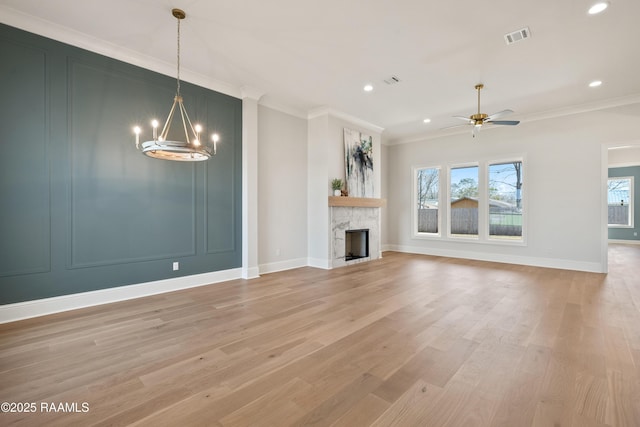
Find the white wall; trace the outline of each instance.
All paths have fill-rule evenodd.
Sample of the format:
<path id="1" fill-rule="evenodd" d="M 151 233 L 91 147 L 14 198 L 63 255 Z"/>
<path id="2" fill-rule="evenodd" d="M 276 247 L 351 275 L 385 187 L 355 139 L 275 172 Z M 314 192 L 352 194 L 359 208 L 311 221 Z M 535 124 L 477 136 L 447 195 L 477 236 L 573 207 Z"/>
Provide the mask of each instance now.
<path id="1" fill-rule="evenodd" d="M 640 165 L 640 136 L 637 142 L 634 143 L 638 145 L 631 146 L 627 146 L 624 148 L 609 149 L 608 154 L 608 162 L 609 166 L 614 167 L 621 167 L 633 165 Z"/>
<path id="2" fill-rule="evenodd" d="M 307 265 L 307 120 L 297 117 L 263 106 L 259 106 L 258 123 L 259 142 L 258 147 L 258 219 L 259 239 L 258 256 L 261 273 Z"/>
<path id="3" fill-rule="evenodd" d="M 307 141 L 308 151 L 307 159 L 308 193 L 307 203 L 308 209 L 307 221 L 308 227 L 308 257 L 310 266 L 322 268 L 329 268 L 329 214 L 327 206 L 327 196 L 329 192 L 328 155 L 328 125 L 329 119 L 326 114 L 308 120 L 308 137 Z"/>
<path id="4" fill-rule="evenodd" d="M 602 111 L 571 115 L 559 118 L 521 123 L 518 127 L 486 129 L 475 140 L 467 133 L 389 147 L 388 179 L 389 183 L 389 204 L 388 237 L 391 249 L 404 251 L 592 271 L 607 271 L 602 259 L 604 190 L 602 168 L 603 162 L 602 145 L 635 138 L 640 111 L 640 105 L 635 104 Z M 471 243 L 441 239 L 418 239 L 413 237 L 412 222 L 412 166 L 443 165 L 480 160 L 499 160 L 522 155 L 525 160 L 523 191 L 526 205 L 527 237 L 525 246 L 511 246 L 483 243 Z"/>
<path id="5" fill-rule="evenodd" d="M 308 234 L 309 238 L 308 249 L 309 265 L 322 268 L 330 268 L 331 264 L 330 253 L 330 226 L 328 200 L 328 196 L 332 195 L 330 181 L 335 178 L 345 179 L 344 148 L 343 128 L 350 128 L 372 136 L 374 165 L 374 193 L 376 198 L 380 196 L 381 178 L 380 158 L 381 152 L 381 138 L 379 130 L 367 126 L 333 114 L 329 111 L 324 111 L 313 115 L 308 122 Z"/>
<path id="6" fill-rule="evenodd" d="M 384 144 L 384 134 L 383 137 L 380 148 L 380 154 L 379 161 L 381 176 L 380 186 L 381 190 L 380 197 L 384 199 L 388 199 L 389 189 L 388 156 L 389 158 L 389 147 Z M 381 208 L 381 234 L 380 236 L 381 250 L 385 251 L 389 241 L 388 230 L 388 207 L 386 206 Z"/>

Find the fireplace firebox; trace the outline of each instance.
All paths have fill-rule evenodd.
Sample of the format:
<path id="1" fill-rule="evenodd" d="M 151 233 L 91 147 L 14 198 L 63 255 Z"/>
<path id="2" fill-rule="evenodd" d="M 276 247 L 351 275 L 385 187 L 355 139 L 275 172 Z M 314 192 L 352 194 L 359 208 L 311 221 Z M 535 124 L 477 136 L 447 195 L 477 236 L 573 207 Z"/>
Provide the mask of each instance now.
<path id="1" fill-rule="evenodd" d="M 361 229 L 357 230 L 345 230 L 345 261 L 347 261 L 369 257 L 369 229 Z"/>

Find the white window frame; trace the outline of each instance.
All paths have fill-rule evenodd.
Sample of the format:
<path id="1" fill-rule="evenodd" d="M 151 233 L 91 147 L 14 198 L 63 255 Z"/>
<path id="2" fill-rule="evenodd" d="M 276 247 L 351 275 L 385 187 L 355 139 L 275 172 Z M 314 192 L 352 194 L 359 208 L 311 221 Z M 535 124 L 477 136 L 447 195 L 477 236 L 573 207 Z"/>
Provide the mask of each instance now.
<path id="1" fill-rule="evenodd" d="M 629 223 L 625 225 L 621 224 L 607 224 L 608 228 L 619 228 L 627 229 L 634 228 L 634 206 L 635 202 L 634 197 L 634 176 L 622 176 L 618 177 L 608 177 L 607 182 L 607 206 L 608 204 L 608 184 L 610 180 L 630 180 L 629 189 Z"/>
<path id="2" fill-rule="evenodd" d="M 485 222 L 487 240 L 493 243 L 500 243 L 522 245 L 526 240 L 527 220 L 527 213 L 528 209 L 527 202 L 527 196 L 529 192 L 526 186 L 526 179 L 527 175 L 526 170 L 526 163 L 523 157 L 510 157 L 506 159 L 494 160 L 487 161 L 485 166 L 486 174 L 485 200 L 484 201 L 486 208 L 486 218 Z M 521 162 L 522 184 L 523 188 L 521 201 L 522 217 L 522 236 L 518 239 L 507 239 L 498 236 L 494 237 L 490 235 L 489 229 L 490 225 L 489 190 L 489 186 L 490 166 L 495 165 L 512 163 Z"/>
<path id="3" fill-rule="evenodd" d="M 412 223 L 413 237 L 418 238 L 432 239 L 435 238 L 442 238 L 443 214 L 442 208 L 443 206 L 443 167 L 440 165 L 430 165 L 428 166 L 416 166 L 412 167 L 412 180 L 413 184 L 412 195 Z M 418 194 L 417 177 L 418 171 L 425 169 L 438 169 L 438 218 L 437 227 L 438 233 L 420 232 L 418 230 L 418 223 L 417 204 Z"/>
<path id="4" fill-rule="evenodd" d="M 481 163 L 476 161 L 477 162 L 459 163 L 447 165 L 446 188 L 446 205 L 447 231 L 446 235 L 449 239 L 457 241 L 470 241 L 474 242 L 484 240 L 483 237 L 483 210 L 481 198 L 481 194 L 483 194 L 483 188 L 485 188 Z M 451 233 L 451 173 L 452 169 L 468 168 L 471 167 L 478 167 L 478 235 L 455 235 Z"/>
<path id="5" fill-rule="evenodd" d="M 528 177 L 526 154 L 516 154 L 512 156 L 501 158 L 481 158 L 473 161 L 449 163 L 445 162 L 438 164 L 429 164 L 411 167 L 412 190 L 411 197 L 411 216 L 412 238 L 417 239 L 428 239 L 444 241 L 511 246 L 527 246 L 528 218 L 528 196 L 530 188 L 526 181 Z M 515 162 L 522 162 L 523 189 L 522 198 L 522 236 L 518 239 L 506 239 L 499 237 L 490 237 L 489 232 L 489 166 L 494 165 Z M 451 170 L 466 167 L 478 167 L 478 193 L 479 197 L 478 216 L 478 235 L 451 235 Z M 421 169 L 439 169 L 438 233 L 418 232 L 417 187 L 417 172 Z"/>

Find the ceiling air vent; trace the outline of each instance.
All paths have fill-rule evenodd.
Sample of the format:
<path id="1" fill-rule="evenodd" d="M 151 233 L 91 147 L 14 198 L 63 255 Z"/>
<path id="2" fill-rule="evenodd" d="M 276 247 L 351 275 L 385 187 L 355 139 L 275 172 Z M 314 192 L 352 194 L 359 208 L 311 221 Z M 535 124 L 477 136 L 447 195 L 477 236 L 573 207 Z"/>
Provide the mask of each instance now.
<path id="1" fill-rule="evenodd" d="M 510 45 L 517 42 L 530 38 L 531 34 L 529 29 L 530 28 L 526 27 L 524 28 L 504 35 L 504 38 L 507 45 Z"/>
<path id="2" fill-rule="evenodd" d="M 395 76 L 392 76 L 384 80 L 384 82 L 390 85 L 396 84 L 400 82 L 400 80 L 399 78 Z"/>

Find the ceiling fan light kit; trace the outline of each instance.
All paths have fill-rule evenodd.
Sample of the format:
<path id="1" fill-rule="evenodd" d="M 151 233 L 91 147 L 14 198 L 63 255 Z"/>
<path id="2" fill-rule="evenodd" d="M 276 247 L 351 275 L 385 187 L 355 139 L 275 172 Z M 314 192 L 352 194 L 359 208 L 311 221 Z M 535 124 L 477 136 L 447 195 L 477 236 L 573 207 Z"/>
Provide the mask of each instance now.
<path id="1" fill-rule="evenodd" d="M 494 120 L 496 119 L 512 113 L 514 112 L 509 109 L 503 110 L 489 115 L 481 112 L 480 105 L 480 92 L 485 86 L 481 83 L 475 85 L 475 89 L 477 90 L 477 112 L 468 117 L 460 116 L 452 116 L 455 118 L 467 121 L 467 125 L 473 125 L 472 134 L 473 138 L 481 127 L 488 124 L 495 125 L 502 125 L 513 126 L 519 124 L 519 121 L 507 120 Z"/>

